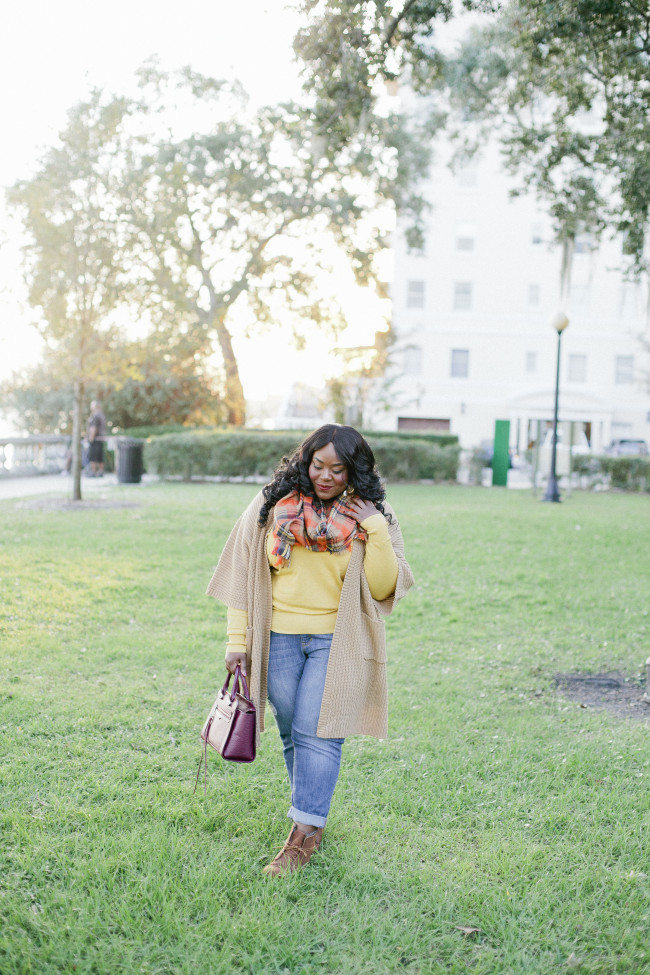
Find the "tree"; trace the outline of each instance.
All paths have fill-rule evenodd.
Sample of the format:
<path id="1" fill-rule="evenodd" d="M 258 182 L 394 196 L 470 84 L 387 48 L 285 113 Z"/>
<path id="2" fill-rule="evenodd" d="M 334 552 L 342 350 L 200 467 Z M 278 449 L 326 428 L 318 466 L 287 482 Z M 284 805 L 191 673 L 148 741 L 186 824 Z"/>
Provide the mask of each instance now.
<path id="1" fill-rule="evenodd" d="M 141 426 L 191 425 L 212 425 L 225 422 L 225 409 L 219 393 L 220 378 L 196 352 L 193 346 L 180 341 L 170 345 L 166 337 L 155 332 L 143 339 L 119 341 L 106 349 L 103 359 L 104 379 L 87 381 L 86 392 L 90 398 L 101 400 L 110 428 L 124 429 Z M 13 414 L 19 427 L 31 433 L 71 433 L 74 396 L 74 386 L 69 377 L 60 374 L 55 356 L 47 355 L 39 365 L 4 382 L 0 390 L 4 408 Z"/>
<path id="2" fill-rule="evenodd" d="M 429 170 L 432 138 L 445 121 L 442 103 L 430 100 L 412 117 L 389 96 L 395 93 L 397 80 L 406 73 L 414 90 L 431 90 L 445 63 L 432 43 L 435 24 L 447 21 L 453 14 L 454 0 L 405 0 L 400 4 L 384 0 L 363 3 L 356 0 L 302 0 L 301 9 L 307 22 L 294 38 L 294 49 L 304 66 L 304 88 L 310 99 L 313 139 L 330 158 L 358 159 L 368 178 L 374 180 L 383 199 L 391 202 L 398 214 L 404 218 L 410 245 L 421 246 L 427 206 L 419 187 Z M 480 0 L 463 0 L 466 7 L 485 6 Z"/>
<path id="3" fill-rule="evenodd" d="M 26 433 L 71 434 L 74 399 L 74 385 L 69 376 L 58 377 L 46 359 L 34 367 L 14 374 L 11 378 L 4 381 L 0 387 L 0 397 L 4 411 L 14 419 L 16 427 Z"/>
<path id="4" fill-rule="evenodd" d="M 316 125 L 332 147 L 353 143 L 373 127 L 378 134 L 382 133 L 380 101 L 386 84 L 390 87 L 407 71 L 414 89 L 430 92 L 443 73 L 444 61 L 432 41 L 437 24 L 447 22 L 454 14 L 454 0 L 404 0 L 400 3 L 389 0 L 303 0 L 300 8 L 306 19 L 306 26 L 299 30 L 294 40 L 294 50 L 305 66 L 306 88 L 313 96 Z M 470 8 L 485 5 L 467 0 L 462 6 Z"/>
<path id="5" fill-rule="evenodd" d="M 324 342 L 346 324 L 333 280 L 333 248 L 345 255 L 358 285 L 382 290 L 374 255 L 388 243 L 392 223 L 381 203 L 398 198 L 410 165 L 423 166 L 418 140 L 403 133 L 399 121 L 387 119 L 382 132 L 392 151 L 382 154 L 375 135 L 354 145 L 322 145 L 309 108 L 288 104 L 250 112 L 240 86 L 193 74 L 191 70 L 168 76 L 152 65 L 141 71 L 142 95 L 138 101 L 106 98 L 99 93 L 73 110 L 59 146 L 46 155 L 36 176 L 14 186 L 9 200 L 21 209 L 30 241 L 25 256 L 31 303 L 40 310 L 42 327 L 50 346 L 54 386 L 63 389 L 68 377 L 74 377 L 75 497 L 80 497 L 79 441 L 85 388 L 130 394 L 129 411 L 134 407 L 135 384 L 144 382 L 142 368 L 120 380 L 124 341 L 117 326 L 119 305 L 126 306 L 154 336 L 159 348 L 179 349 L 197 365 L 208 360 L 217 341 L 223 366 L 223 399 L 230 424 L 244 423 L 245 405 L 232 335 L 253 335 L 258 327 L 278 330 L 278 357 L 268 366 L 278 370 L 278 385 L 283 385 L 282 350 L 287 325 L 299 342 L 309 326 L 324 328 Z M 398 143 L 406 147 L 407 166 L 393 151 Z M 153 385 L 162 393 L 159 375 Z"/>
<path id="6" fill-rule="evenodd" d="M 501 142 L 507 167 L 521 178 L 521 190 L 533 190 L 548 204 L 560 240 L 571 241 L 584 230 L 598 236 L 605 228 L 624 234 L 632 271 L 637 274 L 646 267 L 645 248 L 650 200 L 650 12 L 644 0 L 564 0 L 554 3 L 520 0 L 498 3 L 465 2 L 463 7 L 488 16 L 472 31 L 457 56 L 443 57 L 435 45 L 434 27 L 452 15 L 452 4 L 430 0 L 360 3 L 349 0 L 326 0 L 325 5 L 308 0 L 302 5 L 311 18 L 310 27 L 297 38 L 297 51 L 305 58 L 308 77 L 325 103 L 337 104 L 351 130 L 369 109 L 375 78 L 405 78 L 415 91 L 433 98 L 442 110 L 448 102 L 450 127 L 462 150 L 473 152 L 487 133 L 496 133 Z M 314 45 L 328 22 L 339 24 L 340 47 L 318 57 Z"/>
<path id="7" fill-rule="evenodd" d="M 182 337 L 171 343 L 156 331 L 144 339 L 127 343 L 121 353 L 121 372 L 107 384 L 96 389 L 95 394 L 103 403 L 106 414 L 114 425 L 121 429 L 139 426 L 183 425 L 188 426 L 214 425 L 226 422 L 226 408 L 220 394 L 221 378 L 210 366 L 206 357 L 197 353 L 192 342 L 184 341 Z"/>
<path id="8" fill-rule="evenodd" d="M 25 271 L 31 305 L 39 311 L 38 326 L 50 347 L 54 384 L 74 383 L 73 440 L 73 498 L 81 500 L 81 465 L 80 446 L 85 385 L 91 380 L 98 382 L 104 377 L 107 350 L 117 331 L 111 317 L 118 304 L 123 268 L 120 262 L 120 223 L 114 204 L 115 165 L 119 147 L 119 135 L 127 104 L 120 99 L 105 103 L 97 91 L 89 99 L 72 110 L 58 145 L 46 153 L 35 176 L 16 184 L 8 193 L 9 203 L 21 210 L 28 239 L 25 249 Z"/>
<path id="9" fill-rule="evenodd" d="M 557 4 L 538 4 L 528 0 L 515 0 L 504 6 L 494 21 L 470 33 L 457 58 L 448 64 L 447 77 L 454 105 L 461 110 L 464 124 L 477 126 L 469 141 L 474 146 L 488 128 L 498 133 L 507 168 L 519 176 L 521 189 L 534 191 L 548 206 L 559 238 L 571 240 L 584 231 L 597 238 L 605 229 L 623 234 L 631 271 L 637 275 L 646 268 L 646 244 L 650 199 L 650 8 L 638 0 L 565 0 Z"/>
<path id="10" fill-rule="evenodd" d="M 168 116 L 173 95 L 182 105 L 181 118 L 199 119 L 192 131 L 161 136 L 152 131 L 133 152 L 125 184 L 124 217 L 131 223 L 130 252 L 140 271 L 133 281 L 133 294 L 161 333 L 187 337 L 200 349 L 216 337 L 225 372 L 224 393 L 229 423 L 240 425 L 245 421 L 245 404 L 233 342 L 234 329 L 250 332 L 288 320 L 299 338 L 306 323 L 335 330 L 344 323 L 336 301 L 325 297 L 321 285 L 327 270 L 327 247 L 341 247 L 351 262 L 358 283 L 371 286 L 375 279 L 372 255 L 387 241 L 386 231 L 367 217 L 377 200 L 377 185 L 366 180 L 358 159 L 340 167 L 340 155 L 331 158 L 314 149 L 309 113 L 292 103 L 249 113 L 243 91 L 236 85 L 200 76 L 187 69 L 180 75 L 165 75 L 152 66 L 142 71 L 143 99 L 140 105 L 141 122 L 160 127 L 159 105 Z M 278 383 L 283 383 L 281 340 L 276 361 L 268 366 L 278 370 Z"/>
<path id="11" fill-rule="evenodd" d="M 394 405 L 393 385 L 395 380 L 392 360 L 395 342 L 394 333 L 389 329 L 376 332 L 374 346 L 345 347 L 334 350 L 341 363 L 340 371 L 327 382 L 327 402 L 333 409 L 335 422 L 368 428 L 372 428 L 377 417 Z"/>

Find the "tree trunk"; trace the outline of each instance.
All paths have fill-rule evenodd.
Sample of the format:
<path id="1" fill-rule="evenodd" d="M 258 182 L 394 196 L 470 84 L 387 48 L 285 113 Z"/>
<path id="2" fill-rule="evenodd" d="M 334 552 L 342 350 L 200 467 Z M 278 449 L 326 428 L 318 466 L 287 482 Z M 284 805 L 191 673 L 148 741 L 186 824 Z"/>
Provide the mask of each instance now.
<path id="1" fill-rule="evenodd" d="M 72 465 L 73 487 L 73 501 L 82 501 L 81 490 L 81 446 L 82 424 L 82 410 L 84 390 L 84 384 L 78 379 L 74 384 L 73 428 L 72 431 Z"/>
<path id="2" fill-rule="evenodd" d="M 226 326 L 223 317 L 214 324 L 223 360 L 226 377 L 225 384 L 225 400 L 227 411 L 227 422 L 234 426 L 244 426 L 246 419 L 246 408 L 244 394 L 239 373 L 237 361 L 232 346 L 232 338 Z"/>

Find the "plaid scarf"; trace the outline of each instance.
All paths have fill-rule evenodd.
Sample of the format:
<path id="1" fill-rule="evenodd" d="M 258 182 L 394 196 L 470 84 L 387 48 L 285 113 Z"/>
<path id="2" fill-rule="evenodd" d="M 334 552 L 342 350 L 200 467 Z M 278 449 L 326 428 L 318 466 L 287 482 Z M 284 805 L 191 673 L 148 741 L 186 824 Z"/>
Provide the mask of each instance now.
<path id="1" fill-rule="evenodd" d="M 276 503 L 274 511 L 274 524 L 271 531 L 273 546 L 270 561 L 275 568 L 288 565 L 291 558 L 292 547 L 296 543 L 312 551 L 338 553 L 351 549 L 354 538 L 366 541 L 367 535 L 349 513 L 347 500 L 343 495 L 335 499 L 327 509 L 319 499 L 301 494 L 297 489 Z"/>

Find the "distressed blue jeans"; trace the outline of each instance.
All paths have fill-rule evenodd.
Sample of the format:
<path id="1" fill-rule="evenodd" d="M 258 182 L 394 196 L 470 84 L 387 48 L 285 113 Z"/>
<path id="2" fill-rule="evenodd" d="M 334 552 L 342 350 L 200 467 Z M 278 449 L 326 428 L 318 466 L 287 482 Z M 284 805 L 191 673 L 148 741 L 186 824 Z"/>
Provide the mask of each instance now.
<path id="1" fill-rule="evenodd" d="M 277 633 L 272 631 L 270 635 L 270 647 L 267 682 L 268 698 L 278 726 L 291 788 L 291 807 L 288 814 L 292 820 L 319 828 L 325 825 L 340 768 L 343 739 L 326 739 L 317 737 L 316 733 L 323 694 L 330 648 L 333 634 L 299 635 Z"/>

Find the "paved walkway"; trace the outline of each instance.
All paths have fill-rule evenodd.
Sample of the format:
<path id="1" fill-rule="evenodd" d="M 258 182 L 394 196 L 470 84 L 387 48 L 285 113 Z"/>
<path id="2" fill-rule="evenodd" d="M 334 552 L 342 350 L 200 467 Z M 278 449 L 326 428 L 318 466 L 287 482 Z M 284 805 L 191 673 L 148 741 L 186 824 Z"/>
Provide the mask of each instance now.
<path id="1" fill-rule="evenodd" d="M 0 499 L 18 499 L 46 494 L 52 494 L 72 497 L 72 480 L 70 475 L 35 475 L 28 477 L 0 477 Z M 135 486 L 118 482 L 116 473 L 110 473 L 101 478 L 82 477 L 82 497 L 87 498 L 100 495 L 108 490 Z M 508 474 L 508 488 L 519 489 L 531 489 L 532 483 L 530 470 L 511 469 Z M 140 483 L 144 484 L 158 481 L 157 476 L 144 474 Z M 491 472 L 488 468 L 483 479 L 485 486 L 491 486 Z"/>
<path id="2" fill-rule="evenodd" d="M 508 480 L 507 487 L 510 489 L 532 489 L 532 469 L 525 467 L 520 468 L 511 468 L 508 472 Z M 491 468 L 484 468 L 482 475 L 482 486 L 487 487 L 492 487 L 492 472 Z M 459 471 L 458 482 L 467 485 L 469 482 L 469 471 L 461 469 Z M 538 484 L 541 479 L 538 478 Z"/>
<path id="3" fill-rule="evenodd" d="M 18 499 L 46 494 L 53 494 L 72 497 L 72 475 L 34 475 L 27 477 L 0 477 L 0 500 L 7 499 Z M 81 489 L 83 498 L 87 498 L 100 495 L 108 490 L 138 485 L 124 485 L 118 482 L 116 473 L 111 473 L 99 478 L 82 477 Z M 143 474 L 143 482 L 158 479 Z"/>

